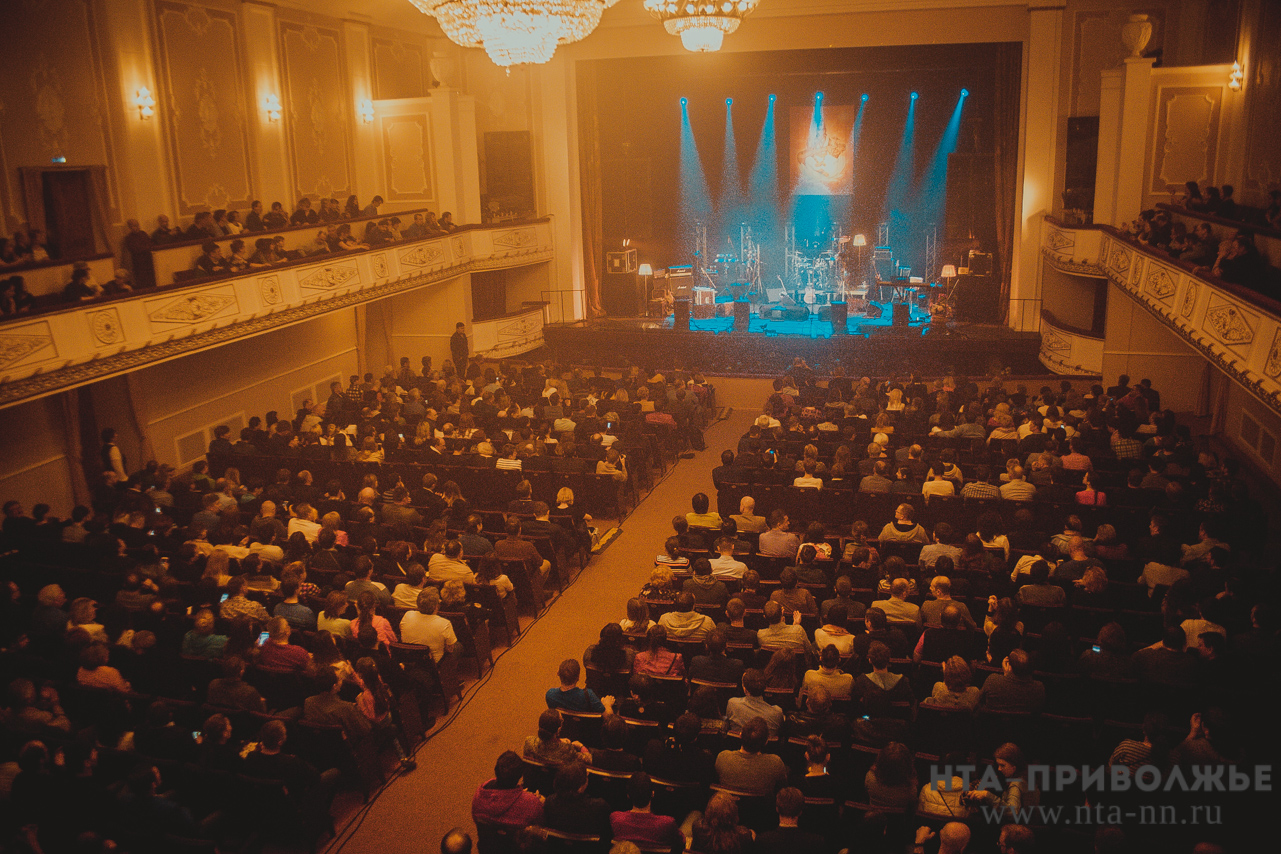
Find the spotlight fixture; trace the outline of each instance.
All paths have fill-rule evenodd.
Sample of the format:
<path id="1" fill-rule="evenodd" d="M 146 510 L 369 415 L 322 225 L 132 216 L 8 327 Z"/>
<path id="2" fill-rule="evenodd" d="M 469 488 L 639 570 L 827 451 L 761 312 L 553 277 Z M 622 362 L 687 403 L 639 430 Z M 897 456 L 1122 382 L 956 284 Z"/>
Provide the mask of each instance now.
<path id="1" fill-rule="evenodd" d="M 263 96 L 263 108 L 269 122 L 276 122 L 280 120 L 282 116 L 282 106 L 280 98 L 276 93 L 269 93 Z"/>
<path id="2" fill-rule="evenodd" d="M 866 102 L 869 100 L 869 96 L 866 92 L 861 95 L 861 100 L 862 102 Z"/>
<path id="3" fill-rule="evenodd" d="M 1231 91 L 1238 91 L 1242 88 L 1244 76 L 1242 67 L 1238 61 L 1234 61 L 1229 78 L 1228 86 Z"/>
<path id="4" fill-rule="evenodd" d="M 369 99 L 361 99 L 358 104 L 358 113 L 363 123 L 368 124 L 373 123 L 375 115 L 373 102 Z"/>
<path id="5" fill-rule="evenodd" d="M 968 97 L 969 93 L 968 89 L 964 88 L 963 88 L 960 93 L 961 97 Z"/>
<path id="6" fill-rule="evenodd" d="M 141 86 L 136 91 L 134 97 L 134 104 L 139 111 L 140 119 L 145 120 L 153 118 L 155 110 L 155 98 L 147 86 Z"/>
<path id="7" fill-rule="evenodd" d="M 770 94 L 772 95 L 769 95 L 769 101 L 772 103 L 776 101 L 776 97 L 778 97 L 774 94 Z"/>
<path id="8" fill-rule="evenodd" d="M 724 36 L 736 31 L 744 18 L 756 8 L 760 0 L 644 0 L 644 8 L 654 17 L 661 21 L 668 33 L 680 36 L 685 49 L 695 52 L 714 52 L 722 47 Z"/>
<path id="9" fill-rule="evenodd" d="M 918 99 L 919 95 L 917 92 L 913 91 L 911 94 L 911 100 L 915 101 L 916 100 Z"/>
<path id="10" fill-rule="evenodd" d="M 725 104 L 726 102 L 727 107 L 732 106 L 733 102 L 733 98 L 727 98 Z"/>
<path id="11" fill-rule="evenodd" d="M 688 105 L 688 99 L 684 97 L 680 98 L 680 102 L 683 107 Z"/>
<path id="12" fill-rule="evenodd" d="M 580 41 L 597 28 L 604 10 L 614 5 L 619 0 L 410 0 L 420 11 L 435 18 L 450 40 L 464 47 L 482 47 L 495 64 L 510 70 L 510 66 L 525 63 L 544 63 L 550 60 L 558 45 Z"/>

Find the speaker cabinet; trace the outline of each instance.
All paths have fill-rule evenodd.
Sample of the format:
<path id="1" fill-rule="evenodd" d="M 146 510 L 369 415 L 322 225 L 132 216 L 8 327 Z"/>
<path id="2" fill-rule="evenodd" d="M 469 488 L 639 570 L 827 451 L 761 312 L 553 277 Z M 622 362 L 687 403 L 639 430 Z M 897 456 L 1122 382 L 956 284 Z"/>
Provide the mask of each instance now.
<path id="1" fill-rule="evenodd" d="M 674 328 L 678 330 L 689 331 L 690 327 L 690 319 L 691 301 L 688 299 L 675 299 L 674 320 Z"/>
<path id="2" fill-rule="evenodd" d="M 647 305 L 647 300 L 642 279 L 634 272 L 607 272 L 602 283 L 602 305 L 607 315 L 618 317 L 634 317 L 644 315 Z"/>
<path id="3" fill-rule="evenodd" d="M 908 327 L 910 318 L 910 305 L 906 303 L 893 303 L 893 314 L 892 325 L 898 327 Z"/>
<path id="4" fill-rule="evenodd" d="M 957 278 L 954 291 L 954 298 L 957 320 L 965 322 L 992 323 L 1000 323 L 1000 296 L 996 279 L 991 276 L 966 275 Z"/>
<path id="5" fill-rule="evenodd" d="M 734 312 L 734 321 L 733 328 L 735 332 L 749 332 L 750 318 L 751 303 L 744 301 L 737 301 L 732 304 Z"/>
<path id="6" fill-rule="evenodd" d="M 830 316 L 834 334 L 838 335 L 847 333 L 848 329 L 848 304 L 844 302 L 833 302 L 830 306 Z"/>

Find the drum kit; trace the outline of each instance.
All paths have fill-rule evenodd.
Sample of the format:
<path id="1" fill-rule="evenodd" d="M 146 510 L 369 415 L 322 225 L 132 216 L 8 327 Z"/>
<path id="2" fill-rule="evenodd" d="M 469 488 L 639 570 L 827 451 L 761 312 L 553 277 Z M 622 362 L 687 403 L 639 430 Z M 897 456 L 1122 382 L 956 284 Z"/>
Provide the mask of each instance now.
<path id="1" fill-rule="evenodd" d="M 789 233 L 785 253 L 785 270 L 779 279 L 784 291 L 793 297 L 797 303 L 812 306 L 824 306 L 836 302 L 847 302 L 853 291 L 853 286 L 850 281 L 850 263 L 851 239 L 847 234 L 831 240 L 812 240 L 798 241 Z"/>

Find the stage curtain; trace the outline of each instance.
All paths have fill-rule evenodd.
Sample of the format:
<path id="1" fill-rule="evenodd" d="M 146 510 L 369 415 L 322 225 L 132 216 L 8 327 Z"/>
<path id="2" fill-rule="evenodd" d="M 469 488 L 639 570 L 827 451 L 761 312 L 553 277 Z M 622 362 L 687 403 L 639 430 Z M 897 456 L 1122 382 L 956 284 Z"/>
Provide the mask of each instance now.
<path id="1" fill-rule="evenodd" d="M 588 318 L 602 317 L 605 313 L 601 300 L 601 264 L 603 257 L 603 215 L 596 68 L 592 62 L 579 62 L 577 66 L 577 103 L 578 111 L 583 253 L 584 309 Z"/>
<path id="2" fill-rule="evenodd" d="M 1010 285 L 1014 239 L 1019 227 L 1014 218 L 1014 211 L 1017 186 L 1018 141 L 1020 118 L 1022 47 L 1020 43 L 1005 43 L 998 46 L 994 66 L 995 79 L 994 94 L 994 196 L 997 242 L 995 262 L 1000 284 L 1000 301 L 1003 319 L 1008 321 Z"/>

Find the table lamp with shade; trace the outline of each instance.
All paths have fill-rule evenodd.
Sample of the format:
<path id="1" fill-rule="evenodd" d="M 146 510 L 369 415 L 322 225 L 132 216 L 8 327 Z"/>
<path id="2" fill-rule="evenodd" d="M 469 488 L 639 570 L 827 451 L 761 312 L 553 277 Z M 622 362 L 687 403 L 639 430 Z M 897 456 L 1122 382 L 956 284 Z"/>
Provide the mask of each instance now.
<path id="1" fill-rule="evenodd" d="M 864 248 L 867 244 L 867 240 L 865 234 L 859 233 L 854 236 L 852 243 L 857 249 L 858 253 L 857 262 L 857 277 L 860 284 L 866 284 L 863 262 L 863 254 Z"/>
<path id="2" fill-rule="evenodd" d="M 651 264 L 647 263 L 643 263 L 638 266 L 637 273 L 641 276 L 644 283 L 642 303 L 645 307 L 644 314 L 649 315 L 648 304 L 652 298 L 651 289 L 651 279 L 653 275 L 653 269 Z"/>

